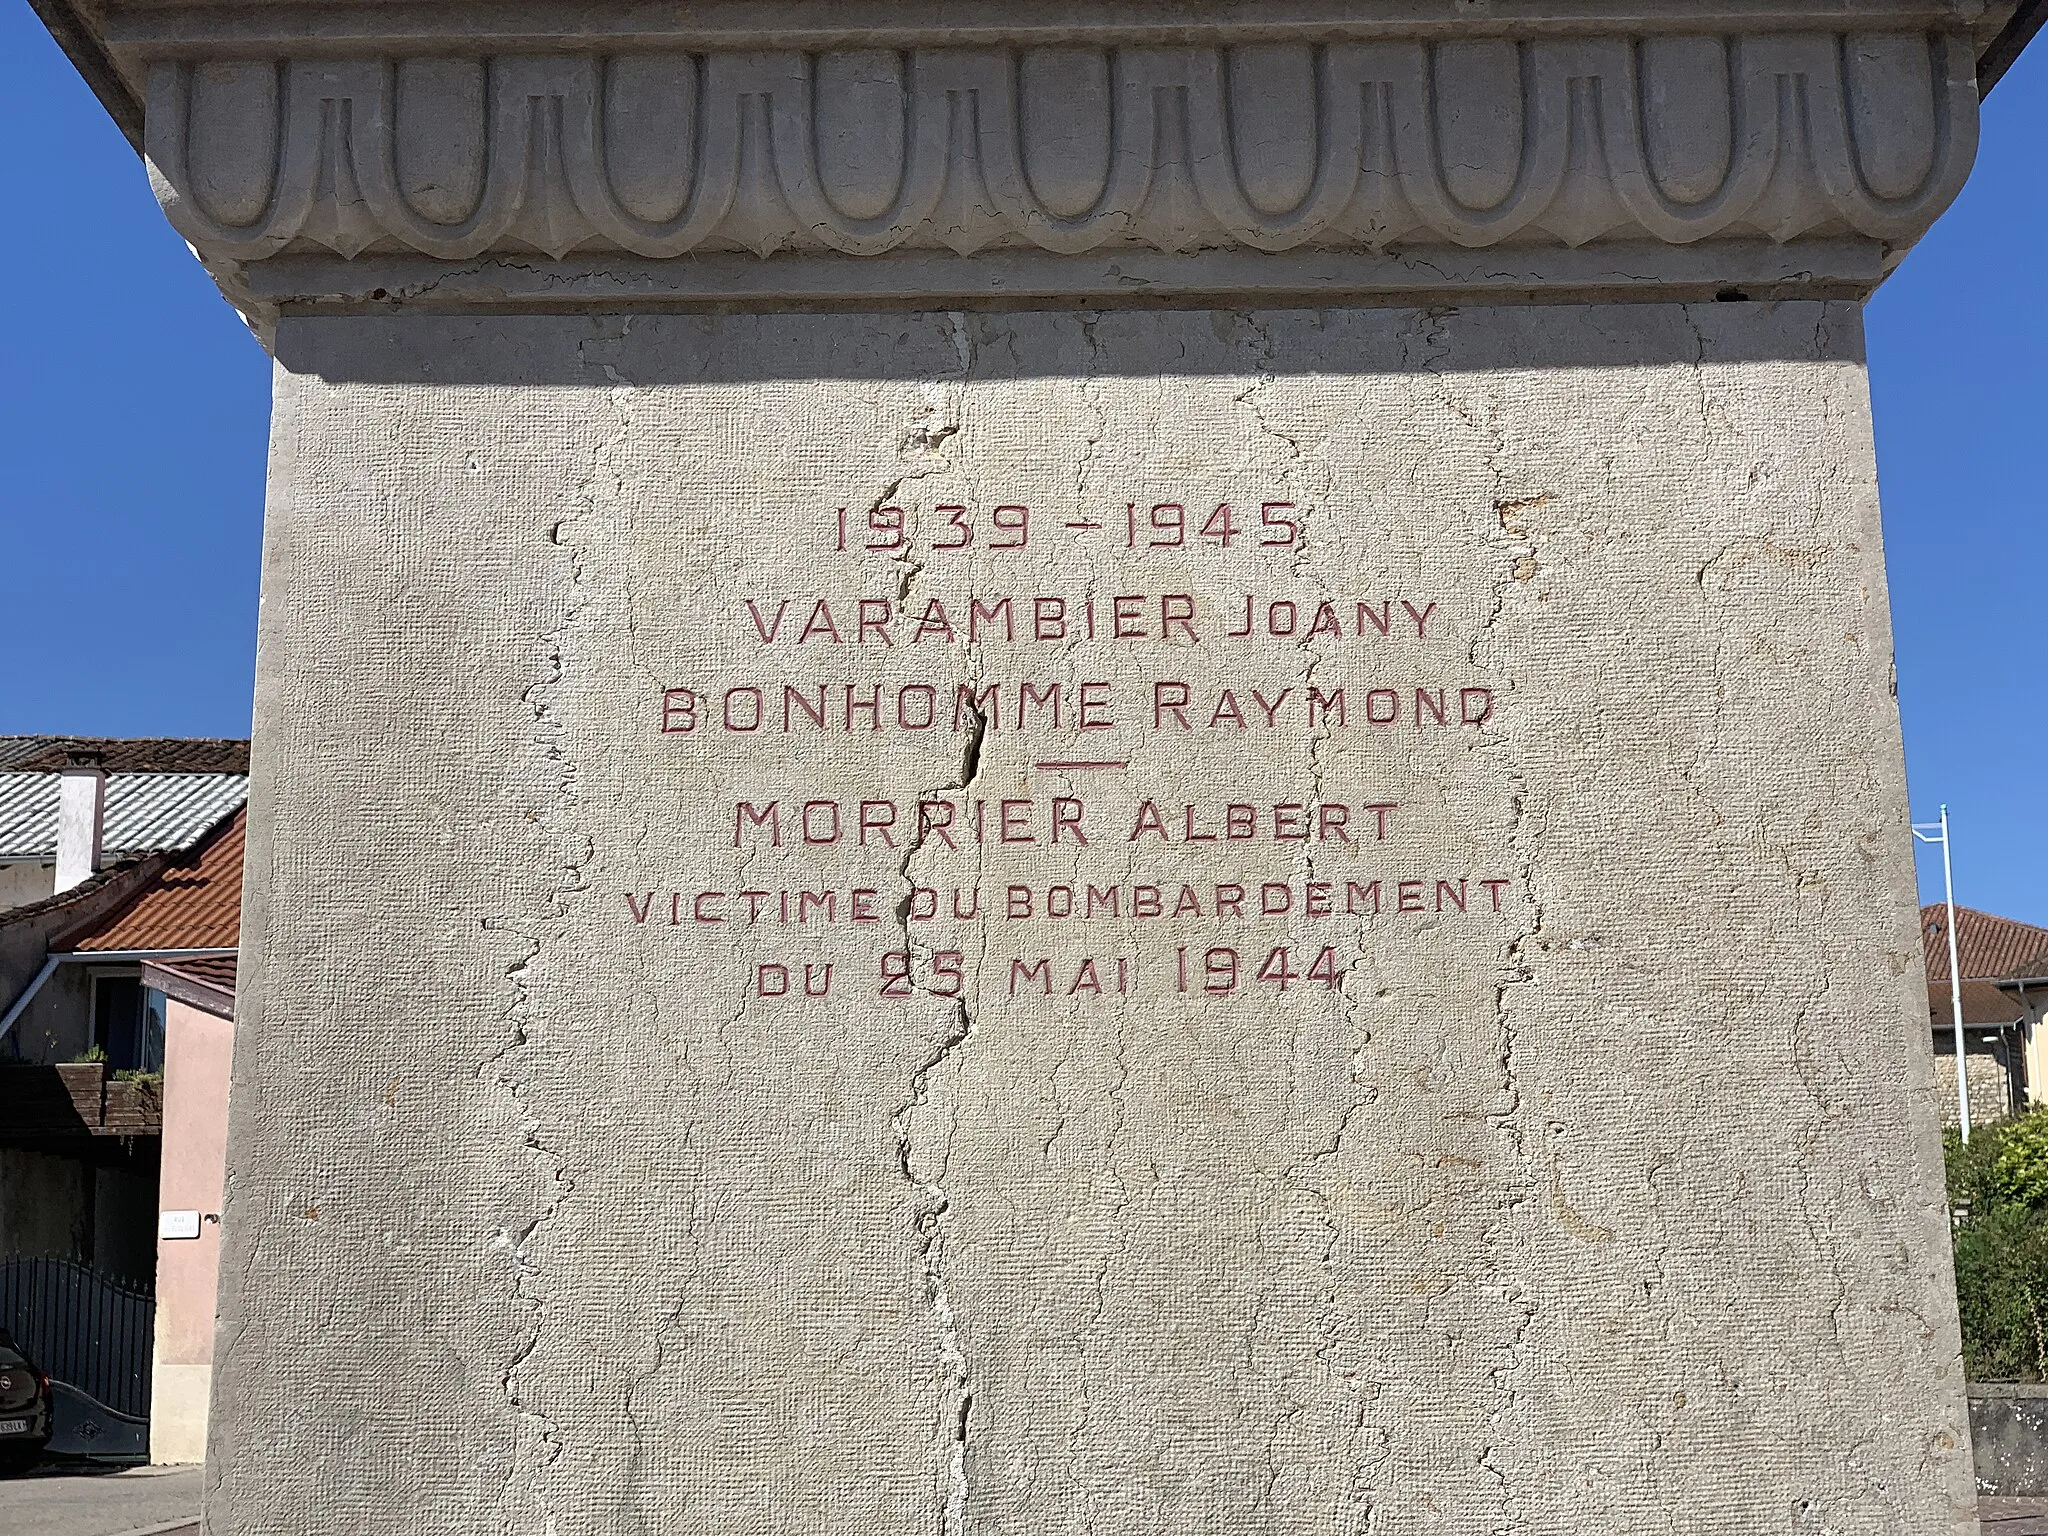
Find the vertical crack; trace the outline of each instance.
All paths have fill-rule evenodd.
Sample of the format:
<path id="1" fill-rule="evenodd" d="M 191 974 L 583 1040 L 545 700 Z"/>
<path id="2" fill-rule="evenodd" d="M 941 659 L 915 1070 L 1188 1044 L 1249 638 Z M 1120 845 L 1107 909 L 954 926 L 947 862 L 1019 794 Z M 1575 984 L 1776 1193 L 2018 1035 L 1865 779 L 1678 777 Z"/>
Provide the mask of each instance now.
<path id="1" fill-rule="evenodd" d="M 569 915 L 573 898 L 587 890 L 596 843 L 574 812 L 580 801 L 581 775 L 557 701 L 567 678 L 569 641 L 588 613 L 591 601 L 586 588 L 587 551 L 576 526 L 596 513 L 604 464 L 632 431 L 634 399 L 641 391 L 623 383 L 607 392 L 618 413 L 614 431 L 593 449 L 587 470 L 575 489 L 572 508 L 546 529 L 547 542 L 564 557 L 567 592 L 557 623 L 542 639 L 541 671 L 519 694 L 550 783 L 544 803 L 527 812 L 527 819 L 557 843 L 556 881 L 542 892 L 535 912 L 486 915 L 479 924 L 485 931 L 511 934 L 522 946 L 504 971 L 509 996 L 498 1017 L 504 1033 L 500 1044 L 477 1065 L 476 1076 L 503 1089 L 518 1120 L 522 1151 L 546 1181 L 540 1208 L 522 1220 L 496 1228 L 489 1243 L 512 1263 L 512 1296 L 524 1307 L 524 1321 L 510 1357 L 497 1373 L 498 1391 L 531 1440 L 515 1447 L 497 1503 L 500 1526 L 509 1533 L 531 1522 L 511 1505 L 516 1485 L 555 1463 L 565 1452 L 558 1425 L 517 1379 L 540 1345 L 551 1291 L 530 1250 L 578 1186 L 568 1157 L 552 1144 L 525 1065 L 539 1017 L 529 971 L 547 948 L 547 939 Z M 550 1529 L 556 1518 L 542 1492 L 529 1481 L 527 1497 Z"/>
<path id="2" fill-rule="evenodd" d="M 890 1117 L 896 1172 L 913 1193 L 913 1256 L 938 1347 L 943 1396 L 933 1419 L 944 1476 L 935 1529 L 939 1536 L 964 1536 L 967 1516 L 968 1459 L 974 1397 L 970 1367 L 946 1266 L 947 1219 L 953 1202 L 944 1182 L 946 1148 L 921 1154 L 914 1133 L 917 1116 L 931 1104 L 933 1075 L 945 1069 L 973 1034 L 975 1020 L 969 999 L 979 966 L 971 979 L 964 977 L 939 1038 L 912 1072 L 906 1096 Z M 940 447 L 960 432 L 965 386 L 974 364 L 974 345 L 962 313 L 944 317 L 960 371 L 954 379 L 931 379 L 925 386 L 926 414 L 900 438 L 899 452 L 925 461 L 907 470 L 876 499 L 876 508 L 886 504 L 902 485 L 950 467 Z M 930 950 L 911 931 L 913 864 L 925 846 L 928 829 L 919 815 L 896 868 L 901 887 L 894 911 L 904 953 L 915 961 Z M 980 708 L 970 706 L 954 782 L 924 788 L 922 795 L 963 794 L 973 787 L 983 768 L 988 722 Z M 899 614 L 904 612 L 925 567 L 905 544 L 896 597 Z M 981 675 L 978 653 L 968 652 L 967 673 L 977 686 Z"/>

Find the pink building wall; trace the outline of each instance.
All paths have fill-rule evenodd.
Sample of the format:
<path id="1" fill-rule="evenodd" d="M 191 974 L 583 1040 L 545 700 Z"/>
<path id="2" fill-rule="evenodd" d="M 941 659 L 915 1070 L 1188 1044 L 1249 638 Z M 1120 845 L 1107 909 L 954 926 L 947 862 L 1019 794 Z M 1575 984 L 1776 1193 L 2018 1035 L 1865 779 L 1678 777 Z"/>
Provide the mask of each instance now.
<path id="1" fill-rule="evenodd" d="M 191 1238 L 159 1236 L 157 1247 L 157 1299 L 150 1459 L 161 1464 L 203 1461 L 212 1369 L 229 1079 L 234 1023 L 176 998 L 168 998 L 166 1012 L 162 1155 L 159 1208 L 170 1231 L 178 1212 L 198 1212 L 198 1236 Z"/>

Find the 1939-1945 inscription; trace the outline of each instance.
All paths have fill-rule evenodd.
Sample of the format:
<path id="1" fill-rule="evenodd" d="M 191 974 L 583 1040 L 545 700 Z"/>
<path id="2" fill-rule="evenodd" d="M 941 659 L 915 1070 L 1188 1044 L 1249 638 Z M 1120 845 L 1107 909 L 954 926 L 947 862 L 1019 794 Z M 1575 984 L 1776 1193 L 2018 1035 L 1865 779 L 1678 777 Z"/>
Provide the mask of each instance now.
<path id="1" fill-rule="evenodd" d="M 1309 757 L 1328 739 L 1484 732 L 1495 715 L 1495 686 L 1477 681 L 1446 601 L 1426 592 L 1333 591 L 1312 562 L 1314 507 L 1255 495 L 1243 501 L 1144 501 L 1050 510 L 1020 503 L 832 506 L 814 519 L 818 560 L 801 590 L 738 593 L 717 620 L 721 665 L 656 690 L 645 708 L 649 729 L 680 751 L 725 760 L 744 781 L 751 753 L 819 750 L 808 780 L 723 798 L 695 842 L 728 862 L 619 893 L 617 917 L 634 929 L 747 939 L 742 986 L 759 999 L 1061 996 L 1080 1000 L 1158 994 L 1217 999 L 1260 988 L 1336 991 L 1356 958 L 1383 933 L 1503 919 L 1516 900 L 1508 876 L 1435 858 L 1391 783 L 1339 785 L 1316 773 L 1314 795 L 1288 795 L 1260 764 Z M 940 742 L 961 766 L 946 783 L 910 792 L 879 757 L 866 770 L 889 788 L 853 794 L 863 752 Z M 983 792 L 982 761 L 1001 742 L 1016 756 L 1010 792 Z M 1212 582 L 1200 562 L 1250 556 L 1249 579 Z M 1179 770 L 1198 756 L 1223 759 L 1223 793 L 1213 761 L 1197 782 Z M 1083 551 L 1079 568 L 1052 569 L 1047 550 Z M 835 940 L 861 936 L 868 947 L 855 962 Z M 772 863 L 775 877 L 743 878 L 757 856 Z M 1072 954 L 1046 940 L 1082 935 Z M 878 658 L 910 666 L 880 675 Z"/>

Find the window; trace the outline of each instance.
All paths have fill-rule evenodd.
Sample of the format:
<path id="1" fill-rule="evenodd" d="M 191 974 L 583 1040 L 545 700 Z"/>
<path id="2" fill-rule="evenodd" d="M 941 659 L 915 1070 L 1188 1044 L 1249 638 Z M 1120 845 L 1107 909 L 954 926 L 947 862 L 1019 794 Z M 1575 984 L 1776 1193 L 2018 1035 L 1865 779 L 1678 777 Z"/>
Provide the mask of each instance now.
<path id="1" fill-rule="evenodd" d="M 138 975 L 97 975 L 93 985 L 93 1041 L 104 1052 L 109 1071 L 135 1070 L 160 1073 L 164 1062 L 165 1004 L 162 994 L 143 988 Z"/>

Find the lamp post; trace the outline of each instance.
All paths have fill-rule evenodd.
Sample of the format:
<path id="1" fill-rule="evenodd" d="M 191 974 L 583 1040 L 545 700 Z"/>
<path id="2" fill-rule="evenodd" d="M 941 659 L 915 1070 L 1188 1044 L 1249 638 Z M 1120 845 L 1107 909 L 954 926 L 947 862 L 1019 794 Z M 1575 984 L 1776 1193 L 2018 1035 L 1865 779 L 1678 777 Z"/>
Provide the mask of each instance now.
<path id="1" fill-rule="evenodd" d="M 1939 843 L 1942 849 L 1947 913 L 1946 921 L 1952 1017 L 1958 1089 L 1960 1135 L 1966 1145 L 1971 1135 L 1971 1118 L 1968 1087 L 1964 1023 L 1961 999 L 1949 824 L 1946 804 L 1940 807 L 1939 823 L 1911 825 L 1914 838 L 1927 843 Z"/>

